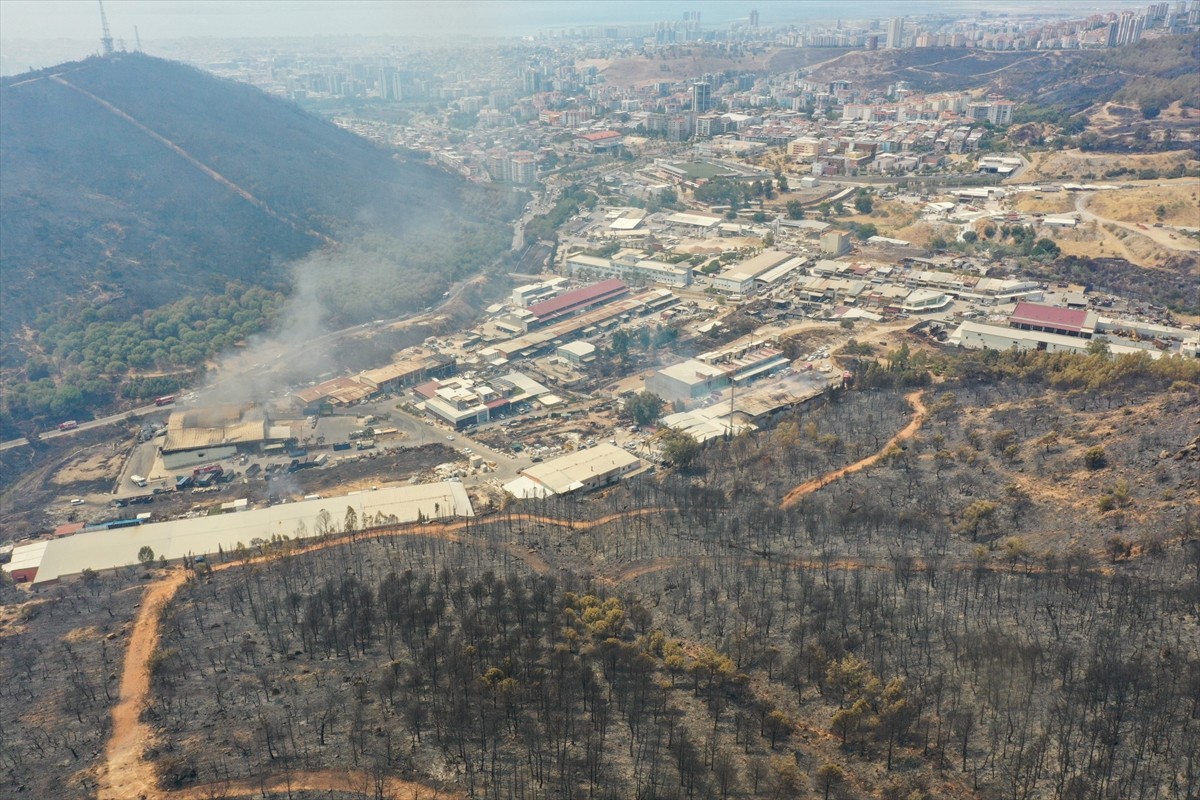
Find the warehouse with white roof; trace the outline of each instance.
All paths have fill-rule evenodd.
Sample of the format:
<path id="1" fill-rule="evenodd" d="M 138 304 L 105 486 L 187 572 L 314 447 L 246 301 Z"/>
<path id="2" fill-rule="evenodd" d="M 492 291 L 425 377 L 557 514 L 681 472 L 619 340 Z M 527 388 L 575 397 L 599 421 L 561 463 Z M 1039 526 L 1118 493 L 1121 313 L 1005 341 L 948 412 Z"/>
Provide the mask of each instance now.
<path id="1" fill-rule="evenodd" d="M 605 443 L 600 443 L 539 464 L 535 464 L 523 470 L 518 478 L 506 484 L 503 489 L 518 498 L 532 498 L 598 488 L 615 482 L 625 475 L 636 470 L 641 464 L 640 459 L 620 447 Z"/>
<path id="2" fill-rule="evenodd" d="M 3 568 L 17 580 L 39 585 L 78 575 L 86 569 L 101 571 L 137 564 L 140 548 L 149 546 L 157 558 L 176 559 L 238 549 L 239 544 L 250 546 L 257 540 L 270 541 L 274 536 L 303 539 L 343 530 L 349 508 L 354 510 L 358 528 L 456 516 L 475 516 L 470 499 L 461 482 L 441 482 L 411 486 L 393 487 L 336 497 L 312 499 L 241 512 L 89 532 L 14 547 L 12 561 Z"/>

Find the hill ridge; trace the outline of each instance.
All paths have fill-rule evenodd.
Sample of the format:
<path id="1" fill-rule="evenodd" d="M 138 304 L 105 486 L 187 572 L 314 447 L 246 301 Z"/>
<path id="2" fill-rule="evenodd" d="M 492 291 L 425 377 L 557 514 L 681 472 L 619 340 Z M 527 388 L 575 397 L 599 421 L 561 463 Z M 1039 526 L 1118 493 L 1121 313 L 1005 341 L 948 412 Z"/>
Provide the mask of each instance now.
<path id="1" fill-rule="evenodd" d="M 82 94 L 136 127 L 180 156 L 211 178 L 262 210 L 273 218 L 290 226 L 298 232 L 320 239 L 327 244 L 336 244 L 335 240 L 321 233 L 305 227 L 275 211 L 264 201 L 202 162 L 179 145 L 158 133 L 111 103 L 69 82 L 59 74 L 53 74 L 49 79 L 68 87 Z"/>

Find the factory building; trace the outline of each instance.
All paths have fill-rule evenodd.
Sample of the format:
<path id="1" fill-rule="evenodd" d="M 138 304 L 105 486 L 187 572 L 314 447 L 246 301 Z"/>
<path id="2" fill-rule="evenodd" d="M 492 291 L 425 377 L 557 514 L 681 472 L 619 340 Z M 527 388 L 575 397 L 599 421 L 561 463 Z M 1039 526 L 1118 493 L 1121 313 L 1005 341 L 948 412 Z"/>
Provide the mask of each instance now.
<path id="1" fill-rule="evenodd" d="M 228 514 L 96 530 L 15 547 L 11 562 L 3 567 L 15 578 L 38 586 L 81 574 L 86 568 L 99 571 L 138 564 L 138 551 L 144 546 L 150 547 L 156 556 L 170 560 L 237 550 L 239 545 L 252 546 L 257 540 L 270 541 L 274 536 L 303 539 L 341 531 L 349 508 L 354 509 L 358 527 L 449 517 L 475 515 L 468 494 L 461 483 L 445 482 L 413 486 L 393 487 L 332 498 L 318 498 Z"/>
<path id="2" fill-rule="evenodd" d="M 1087 339 L 1092 338 L 1097 326 L 1097 315 L 1093 311 L 1050 306 L 1029 302 L 1018 302 L 1008 321 L 1010 327 L 1028 331 L 1042 332 Z"/>
<path id="3" fill-rule="evenodd" d="M 695 359 L 666 367 L 655 372 L 645 382 L 646 390 L 657 395 L 667 402 L 690 402 L 726 388 L 730 385 L 730 377 L 727 370 Z"/>
<path id="4" fill-rule="evenodd" d="M 504 485 L 504 489 L 517 498 L 535 498 L 595 489 L 612 483 L 641 467 L 641 459 L 619 447 L 604 442 L 524 469 L 518 478 Z"/>

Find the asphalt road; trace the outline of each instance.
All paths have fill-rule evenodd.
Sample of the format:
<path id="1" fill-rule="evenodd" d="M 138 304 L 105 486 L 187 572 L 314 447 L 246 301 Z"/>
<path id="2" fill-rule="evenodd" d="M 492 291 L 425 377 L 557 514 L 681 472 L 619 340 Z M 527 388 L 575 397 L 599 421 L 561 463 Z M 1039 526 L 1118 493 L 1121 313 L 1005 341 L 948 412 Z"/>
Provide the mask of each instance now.
<path id="1" fill-rule="evenodd" d="M 40 439 L 46 440 L 76 435 L 76 433 L 135 419 L 173 408 L 173 404 L 166 406 L 156 406 L 152 404 L 146 406 L 122 412 L 98 419 L 81 422 L 75 428 L 65 431 L 54 429 L 39 434 Z M 10 440 L 0 443 L 0 451 L 29 444 L 28 440 L 23 437 L 18 439 Z"/>

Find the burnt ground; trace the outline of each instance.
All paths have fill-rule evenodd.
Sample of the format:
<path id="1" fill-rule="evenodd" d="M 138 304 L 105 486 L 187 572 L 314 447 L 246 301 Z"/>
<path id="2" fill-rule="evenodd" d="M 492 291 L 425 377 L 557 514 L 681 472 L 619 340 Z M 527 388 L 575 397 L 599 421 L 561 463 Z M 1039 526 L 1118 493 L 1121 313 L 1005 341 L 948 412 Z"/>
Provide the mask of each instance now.
<path id="1" fill-rule="evenodd" d="M 0 702 L 5 709 L 4 722 L 0 727 L 0 786 L 19 797 L 55 797 L 67 800 L 94 796 L 95 770 L 104 763 L 105 743 L 111 728 L 111 710 L 116 701 L 127 634 L 142 594 L 137 572 L 126 571 L 40 591 L 20 605 L 4 605 L 0 611 Z"/>
<path id="2" fill-rule="evenodd" d="M 0 451 L 0 542 L 18 540 L 46 530 L 62 521 L 51 514 L 49 508 L 56 500 L 74 495 L 110 492 L 114 481 L 105 477 L 93 477 L 97 472 L 80 472 L 89 479 L 61 483 L 60 473 L 92 454 L 101 451 L 111 451 L 115 428 L 111 426 L 85 431 L 77 431 L 73 435 L 38 441 L 32 445 Z M 119 453 L 127 454 L 132 441 L 132 434 L 117 445 Z"/>

